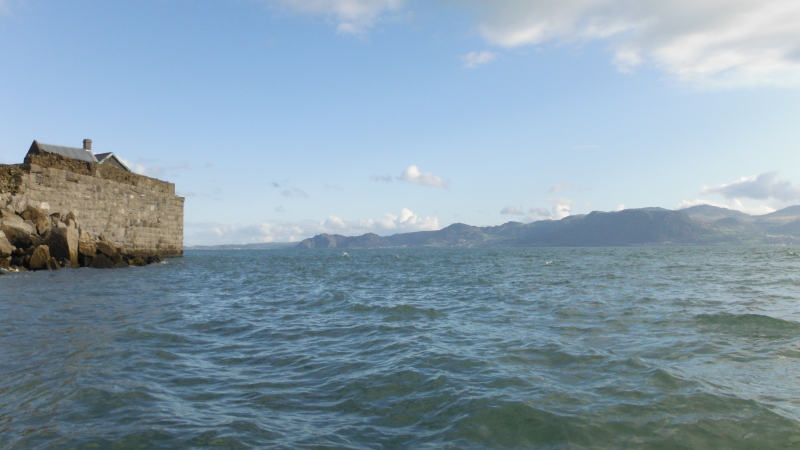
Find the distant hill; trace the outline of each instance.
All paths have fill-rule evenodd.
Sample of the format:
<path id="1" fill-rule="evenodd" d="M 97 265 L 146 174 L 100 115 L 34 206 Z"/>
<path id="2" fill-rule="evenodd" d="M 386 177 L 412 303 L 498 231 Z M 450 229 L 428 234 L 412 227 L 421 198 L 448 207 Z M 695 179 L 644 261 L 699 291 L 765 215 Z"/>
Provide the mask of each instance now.
<path id="1" fill-rule="evenodd" d="M 727 245 L 800 244 L 800 206 L 793 206 L 767 215 L 753 216 L 737 211 L 706 205 L 701 205 L 676 211 L 659 208 L 630 209 L 616 212 L 595 212 L 585 215 L 573 215 L 557 221 L 547 220 L 528 223 L 512 222 L 492 227 L 478 227 L 457 223 L 440 230 L 397 234 L 386 237 L 371 233 L 356 237 L 322 234 L 298 243 L 297 248 L 366 248 L 389 247 L 525 247 L 668 245 Z"/>
<path id="2" fill-rule="evenodd" d="M 244 244 L 239 245 L 233 244 L 210 246 L 187 246 L 183 248 L 186 250 L 270 250 L 279 249 L 294 248 L 298 245 L 296 243 L 280 242 L 266 243 Z"/>

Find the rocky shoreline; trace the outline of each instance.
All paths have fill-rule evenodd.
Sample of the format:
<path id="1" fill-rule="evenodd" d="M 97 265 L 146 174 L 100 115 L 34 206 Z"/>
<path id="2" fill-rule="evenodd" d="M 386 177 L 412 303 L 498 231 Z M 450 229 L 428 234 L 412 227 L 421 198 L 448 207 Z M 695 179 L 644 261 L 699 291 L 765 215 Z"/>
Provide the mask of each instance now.
<path id="1" fill-rule="evenodd" d="M 159 255 L 132 255 L 126 253 L 110 239 L 102 234 L 95 238 L 81 228 L 76 215 L 72 211 L 64 214 L 59 212 L 51 213 L 41 208 L 16 201 L 17 196 L 3 196 L 0 200 L 0 273 L 87 267 L 100 269 L 142 266 L 163 261 Z"/>

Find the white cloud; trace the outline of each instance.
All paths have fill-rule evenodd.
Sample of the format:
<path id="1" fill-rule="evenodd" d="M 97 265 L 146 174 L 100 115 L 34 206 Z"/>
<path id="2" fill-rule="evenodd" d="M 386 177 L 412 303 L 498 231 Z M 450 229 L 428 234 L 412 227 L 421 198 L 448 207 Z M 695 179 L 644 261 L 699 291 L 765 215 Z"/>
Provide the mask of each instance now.
<path id="1" fill-rule="evenodd" d="M 553 1 L 532 0 L 446 0 L 446 4 L 463 6 L 476 12 L 476 31 L 487 43 L 507 48 L 546 44 L 578 44 L 598 40 L 607 43 L 614 63 L 620 71 L 628 72 L 642 66 L 656 67 L 680 80 L 704 87 L 731 87 L 765 85 L 800 87 L 800 8 L 800 2 L 793 0 L 566 0 Z M 262 0 L 297 12 L 323 15 L 336 21 L 340 33 L 361 33 L 385 17 L 398 14 L 408 2 L 404 0 Z M 488 62 L 496 56 L 493 52 L 472 52 L 464 57 L 467 68 Z"/>
<path id="2" fill-rule="evenodd" d="M 417 165 L 412 165 L 405 169 L 398 178 L 400 180 L 411 183 L 434 187 L 447 188 L 449 184 L 441 178 L 429 172 L 421 172 Z"/>
<path id="3" fill-rule="evenodd" d="M 557 184 L 551 187 L 547 192 L 550 193 L 558 193 L 568 189 L 571 188 L 571 184 L 567 184 L 566 183 L 562 184 Z"/>
<path id="4" fill-rule="evenodd" d="M 386 235 L 403 232 L 440 230 L 438 218 L 434 217 L 423 218 L 415 214 L 407 208 L 403 208 L 397 216 L 388 213 L 381 219 L 360 219 L 351 221 L 332 215 L 322 222 L 308 221 L 299 223 L 289 222 L 267 222 L 249 225 L 229 225 L 210 223 L 186 223 L 186 245 L 206 245 L 239 244 L 275 242 L 294 242 L 323 233 L 356 236 L 371 232 Z"/>
<path id="5" fill-rule="evenodd" d="M 724 198 L 737 199 L 747 198 L 761 200 L 775 199 L 784 202 L 800 201 L 800 187 L 792 185 L 789 181 L 782 181 L 777 179 L 777 172 L 768 172 L 748 177 L 744 177 L 732 183 L 712 187 L 704 186 L 701 190 L 701 195 L 716 194 L 721 194 Z"/>
<path id="6" fill-rule="evenodd" d="M 491 62 L 496 59 L 497 55 L 496 53 L 488 51 L 483 51 L 481 52 L 471 52 L 467 54 L 462 56 L 461 59 L 465 62 L 464 67 L 469 68 L 475 68 L 481 65 Z"/>
<path id="7" fill-rule="evenodd" d="M 766 172 L 760 174 L 741 178 L 735 182 L 713 186 L 705 186 L 701 188 L 700 194 L 705 196 L 712 195 L 718 195 L 727 200 L 720 202 L 703 199 L 683 200 L 675 209 L 682 209 L 699 205 L 708 205 L 735 210 L 754 215 L 766 214 L 800 202 L 800 186 L 794 185 L 788 181 L 778 180 L 778 172 Z"/>
<path id="8" fill-rule="evenodd" d="M 552 209 L 551 216 L 553 220 L 558 220 L 562 219 L 571 215 L 570 205 L 562 204 L 556 204 Z"/>
<path id="9" fill-rule="evenodd" d="M 280 189 L 280 195 L 284 197 L 291 198 L 302 198 L 306 199 L 311 197 L 306 192 L 298 188 L 290 188 L 283 184 L 276 182 L 270 182 L 270 186 L 276 189 Z"/>
<path id="10" fill-rule="evenodd" d="M 284 189 L 281 191 L 281 195 L 285 197 L 292 198 L 309 198 L 309 195 L 305 192 L 299 189 L 295 188 L 296 189 Z"/>
<path id="11" fill-rule="evenodd" d="M 173 165 L 161 165 L 157 159 L 151 159 L 137 158 L 137 162 L 134 162 L 118 157 L 132 172 L 154 178 L 160 178 L 164 177 L 169 173 L 173 173 L 180 170 L 185 170 L 189 168 L 189 161 L 182 161 Z"/>
<path id="12" fill-rule="evenodd" d="M 545 200 L 556 205 L 552 207 L 551 214 L 551 218 L 554 220 L 559 220 L 571 215 L 571 205 L 577 203 L 573 200 L 564 198 L 553 198 Z"/>
<path id="13" fill-rule="evenodd" d="M 392 181 L 392 176 L 387 174 L 376 175 L 374 174 L 370 176 L 371 181 L 380 182 L 391 183 Z"/>
<path id="14" fill-rule="evenodd" d="M 776 209 L 765 205 L 746 206 L 740 200 L 736 199 L 733 200 L 729 203 L 721 203 L 698 199 L 690 201 L 688 200 L 683 200 L 676 208 L 676 210 L 680 210 L 699 205 L 709 205 L 739 211 L 753 215 L 758 215 L 767 214 L 776 211 Z"/>
<path id="15" fill-rule="evenodd" d="M 514 206 L 508 206 L 503 208 L 500 212 L 501 215 L 514 215 L 522 217 L 522 222 L 532 222 L 542 220 L 559 220 L 571 215 L 571 205 L 575 205 L 575 201 L 564 198 L 554 198 L 545 200 L 550 203 L 555 203 L 551 209 L 541 208 L 531 208 L 526 211 L 523 207 L 518 208 Z"/>
<path id="16" fill-rule="evenodd" d="M 370 27 L 386 13 L 399 10 L 406 0 L 267 0 L 273 3 L 305 14 L 320 14 L 334 19 L 338 23 L 337 32 L 344 34 L 359 34 Z"/>
<path id="17" fill-rule="evenodd" d="M 509 206 L 501 209 L 500 214 L 503 215 L 513 215 L 524 216 L 526 213 L 523 208 L 518 208 L 513 206 Z"/>
<path id="18" fill-rule="evenodd" d="M 628 208 L 623 204 L 620 204 L 613 210 L 616 211 L 622 211 L 624 210 Z"/>
<path id="19" fill-rule="evenodd" d="M 521 0 L 503 0 L 488 2 L 481 0 L 457 0 L 462 4 L 477 7 L 479 33 L 489 43 L 509 48 L 547 43 L 579 43 L 595 40 L 605 40 L 614 54 L 613 61 L 621 71 L 628 71 L 645 64 L 653 65 L 682 80 L 712 86 L 734 86 L 763 84 L 800 86 L 800 12 L 800 2 L 792 0 L 563 0 L 556 2 Z"/>

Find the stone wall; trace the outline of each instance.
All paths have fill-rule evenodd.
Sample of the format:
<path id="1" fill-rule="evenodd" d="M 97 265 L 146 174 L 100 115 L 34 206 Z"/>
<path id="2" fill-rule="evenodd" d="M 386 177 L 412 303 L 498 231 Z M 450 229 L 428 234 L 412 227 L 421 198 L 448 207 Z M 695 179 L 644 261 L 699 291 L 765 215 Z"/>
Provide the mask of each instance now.
<path id="1" fill-rule="evenodd" d="M 76 160 L 53 154 L 39 154 L 26 157 L 25 164 L 0 166 L 0 206 L 7 204 L 16 210 L 24 210 L 29 204 L 44 209 L 50 213 L 60 212 L 65 216 L 69 211 L 75 214 L 82 230 L 95 237 L 103 235 L 116 242 L 124 253 L 138 255 L 183 256 L 183 215 L 184 199 L 175 195 L 174 184 L 139 175 L 114 167 Z"/>

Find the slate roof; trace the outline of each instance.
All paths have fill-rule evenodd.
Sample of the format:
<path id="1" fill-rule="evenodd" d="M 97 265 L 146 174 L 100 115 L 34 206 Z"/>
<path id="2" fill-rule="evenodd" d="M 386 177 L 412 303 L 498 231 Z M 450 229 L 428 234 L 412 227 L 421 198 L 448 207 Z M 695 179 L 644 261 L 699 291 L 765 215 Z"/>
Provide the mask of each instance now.
<path id="1" fill-rule="evenodd" d="M 97 160 L 99 164 L 103 164 L 113 158 L 118 164 L 127 170 L 131 172 L 131 169 L 127 167 L 127 165 L 123 163 L 121 159 L 112 152 L 104 153 L 94 155 Z"/>
<path id="2" fill-rule="evenodd" d="M 91 151 L 84 150 L 83 148 L 77 148 L 45 144 L 36 142 L 36 144 L 40 149 L 50 153 L 58 154 L 63 156 L 90 162 L 98 163 L 99 161 Z"/>

